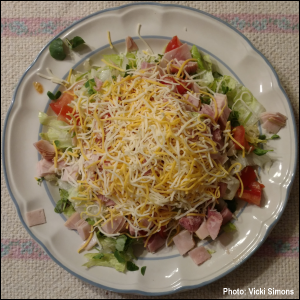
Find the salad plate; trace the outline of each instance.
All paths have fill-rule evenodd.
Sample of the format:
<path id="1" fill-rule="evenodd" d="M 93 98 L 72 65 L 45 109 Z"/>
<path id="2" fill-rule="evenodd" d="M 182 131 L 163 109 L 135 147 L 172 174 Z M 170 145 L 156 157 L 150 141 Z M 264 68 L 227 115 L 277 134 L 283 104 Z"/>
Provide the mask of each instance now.
<path id="1" fill-rule="evenodd" d="M 49 53 L 49 43 L 41 51 L 33 63 L 26 71 L 18 83 L 5 121 L 2 148 L 4 172 L 7 186 L 22 223 L 29 233 L 45 250 L 56 263 L 75 276 L 98 287 L 122 293 L 134 293 L 155 296 L 204 286 L 228 274 L 249 258 L 262 244 L 281 216 L 287 203 L 297 164 L 297 138 L 295 121 L 290 102 L 273 68 L 263 55 L 255 49 L 246 37 L 228 24 L 217 18 L 204 12 L 187 7 L 144 2 L 126 5 L 101 11 L 77 21 L 54 38 L 64 39 L 79 36 L 86 41 L 85 51 L 75 51 L 63 61 L 54 60 Z M 57 187 L 45 182 L 39 187 L 34 179 L 36 175 L 36 165 L 39 158 L 33 146 L 43 128 L 39 123 L 38 111 L 49 112 L 49 102 L 45 91 L 57 92 L 58 86 L 50 81 L 39 77 L 37 73 L 46 74 L 46 68 L 50 68 L 55 76 L 66 79 L 70 69 L 82 71 L 87 58 L 95 65 L 100 65 L 102 55 L 125 51 L 125 38 L 130 35 L 141 49 L 148 49 L 138 36 L 137 24 L 141 24 L 141 35 L 152 49 L 154 53 L 162 53 L 163 49 L 173 36 L 177 35 L 181 41 L 191 46 L 195 45 L 203 52 L 210 55 L 212 62 L 222 74 L 230 75 L 249 89 L 258 100 L 269 111 L 280 112 L 288 117 L 287 126 L 280 131 L 281 141 L 269 141 L 269 146 L 275 151 L 271 154 L 276 159 L 271 168 L 259 173 L 265 188 L 264 196 L 261 207 L 239 202 L 235 223 L 237 230 L 234 234 L 223 233 L 214 241 L 205 242 L 206 248 L 214 252 L 211 259 L 201 266 L 197 266 L 190 260 L 179 255 L 175 247 L 165 248 L 155 254 L 143 252 L 135 263 L 140 267 L 147 266 L 145 277 L 139 272 L 120 273 L 110 268 L 98 267 L 87 269 L 82 266 L 86 261 L 83 255 L 76 252 L 81 238 L 74 232 L 68 231 L 64 226 L 64 217 L 55 213 L 53 208 L 60 196 Z M 26 223 L 26 213 L 39 208 L 44 208 L 47 222 L 41 226 L 29 227 Z M 44 92 L 41 96 L 34 89 L 32 84 L 37 81 L 44 86 Z M 110 49 L 107 36 L 109 30 L 114 49 Z"/>

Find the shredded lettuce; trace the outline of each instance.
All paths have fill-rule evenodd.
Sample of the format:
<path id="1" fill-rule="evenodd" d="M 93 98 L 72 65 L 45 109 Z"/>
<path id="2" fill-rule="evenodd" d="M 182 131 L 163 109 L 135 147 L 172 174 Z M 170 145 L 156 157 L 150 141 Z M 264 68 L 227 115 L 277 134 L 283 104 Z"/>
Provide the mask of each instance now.
<path id="1" fill-rule="evenodd" d="M 111 54 L 109 55 L 103 55 L 104 60 L 106 60 L 108 62 L 112 63 L 117 66 L 120 67 L 122 66 L 123 62 L 123 57 L 119 55 L 115 54 Z"/>
<path id="2" fill-rule="evenodd" d="M 137 61 L 136 63 L 137 58 L 136 57 L 136 53 L 132 52 L 128 52 L 126 55 L 126 56 L 128 60 L 128 64 L 131 69 L 136 68 L 137 66 Z"/>
<path id="3" fill-rule="evenodd" d="M 41 133 L 40 135 L 42 139 L 50 141 L 52 143 L 53 141 L 57 141 L 56 145 L 58 149 L 59 148 L 73 147 L 71 134 L 67 131 L 69 130 L 62 127 L 69 125 L 68 124 L 62 121 L 57 120 L 57 117 L 53 116 L 49 116 L 45 113 L 41 112 L 39 112 L 39 120 L 42 125 L 50 127 L 46 133 Z"/>
<path id="4" fill-rule="evenodd" d="M 119 262 L 113 253 L 104 253 L 103 255 L 99 256 L 98 257 L 98 253 L 89 253 L 84 255 L 88 260 L 88 262 L 83 265 L 87 267 L 88 268 L 95 266 L 99 266 L 110 267 L 115 269 L 120 272 L 125 273 L 126 268 L 126 264 L 125 262 L 121 263 Z"/>
<path id="5" fill-rule="evenodd" d="M 52 127 L 50 127 L 47 133 L 48 140 L 51 142 L 56 141 L 58 141 L 57 148 L 64 148 L 71 147 L 73 146 L 71 134 L 66 130 L 60 129 L 56 129 Z"/>
<path id="6" fill-rule="evenodd" d="M 191 49 L 191 52 L 192 58 L 197 59 L 198 68 L 201 70 L 205 70 L 204 64 L 200 53 L 196 46 L 194 44 Z"/>
<path id="7" fill-rule="evenodd" d="M 228 233 L 229 232 L 233 232 L 237 230 L 235 225 L 232 223 L 230 222 L 228 223 L 222 227 L 224 231 Z"/>
<path id="8" fill-rule="evenodd" d="M 38 117 L 40 122 L 42 125 L 51 127 L 57 129 L 61 129 L 62 126 L 66 126 L 69 125 L 65 122 L 57 120 L 57 117 L 55 116 L 49 116 L 45 113 L 41 112 L 40 111 Z"/>
<path id="9" fill-rule="evenodd" d="M 105 80 L 111 81 L 112 76 L 111 71 L 112 70 L 106 69 L 102 69 L 97 75 L 98 78 L 103 82 L 107 81 Z"/>

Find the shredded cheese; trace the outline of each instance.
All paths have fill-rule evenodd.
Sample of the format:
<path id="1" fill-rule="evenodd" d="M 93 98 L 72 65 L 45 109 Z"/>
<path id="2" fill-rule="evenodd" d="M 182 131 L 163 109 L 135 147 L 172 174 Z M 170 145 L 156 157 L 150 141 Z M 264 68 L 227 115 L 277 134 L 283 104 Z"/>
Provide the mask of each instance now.
<path id="1" fill-rule="evenodd" d="M 110 47 L 110 49 L 113 49 L 113 47 L 111 39 L 110 31 L 107 31 L 107 35 Z"/>

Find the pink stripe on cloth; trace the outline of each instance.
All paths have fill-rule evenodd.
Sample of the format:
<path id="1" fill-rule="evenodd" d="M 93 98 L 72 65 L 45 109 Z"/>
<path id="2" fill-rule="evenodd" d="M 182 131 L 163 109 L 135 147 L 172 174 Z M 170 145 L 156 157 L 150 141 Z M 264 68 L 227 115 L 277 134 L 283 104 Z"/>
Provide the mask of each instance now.
<path id="1" fill-rule="evenodd" d="M 1 239 L 1 259 L 10 259 L 8 258 L 17 259 L 30 259 L 45 260 L 49 260 L 50 258 L 41 247 L 40 245 L 33 240 L 29 239 Z"/>
<path id="2" fill-rule="evenodd" d="M 59 33 L 64 29 L 69 26 L 73 23 L 80 18 L 2 18 L 1 21 L 1 36 L 10 37 L 30 36 L 51 35 L 55 35 Z"/>
<path id="3" fill-rule="evenodd" d="M 256 257 L 299 257 L 299 237 L 281 238 L 275 238 L 269 237 L 263 245 L 258 250 L 255 254 Z"/>
<path id="4" fill-rule="evenodd" d="M 243 32 L 278 33 L 299 33 L 299 14 L 295 15 L 271 14 L 218 14 L 216 16 L 227 22 L 237 29 Z"/>
<path id="5" fill-rule="evenodd" d="M 34 240 L 28 239 L 23 239 L 19 240 L 15 239 L 1 239 L 1 259 L 30 259 L 45 260 L 49 260 L 50 258 L 38 244 Z M 299 257 L 299 237 L 291 237 L 289 238 L 268 238 L 258 251 L 253 255 L 256 257 Z"/>
<path id="6" fill-rule="evenodd" d="M 216 14 L 215 16 L 220 18 L 239 30 L 243 32 L 278 33 L 299 33 L 299 15 L 267 14 Z M 56 35 L 75 21 L 80 19 L 79 17 L 75 18 L 5 18 L 1 19 L 1 37 L 18 37 L 22 36 L 26 37 L 30 36 L 49 35 Z"/>

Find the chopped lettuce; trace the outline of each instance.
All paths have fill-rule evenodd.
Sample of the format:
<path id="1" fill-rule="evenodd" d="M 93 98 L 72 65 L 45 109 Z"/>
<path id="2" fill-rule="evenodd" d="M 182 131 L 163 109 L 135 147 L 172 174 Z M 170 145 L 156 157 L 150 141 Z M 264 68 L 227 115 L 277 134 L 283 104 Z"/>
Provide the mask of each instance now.
<path id="1" fill-rule="evenodd" d="M 200 53 L 196 46 L 194 44 L 191 49 L 191 52 L 192 58 L 197 59 L 198 68 L 201 70 L 205 70 L 204 64 Z"/>
<path id="2" fill-rule="evenodd" d="M 205 55 L 204 54 L 203 59 L 204 66 L 206 70 L 211 72 L 212 70 L 212 63 L 210 58 L 209 55 Z"/>
<path id="3" fill-rule="evenodd" d="M 131 69 L 136 68 L 137 66 L 136 57 L 136 53 L 130 52 L 129 51 L 126 55 L 126 56 L 128 60 L 128 64 Z"/>
<path id="4" fill-rule="evenodd" d="M 228 223 L 222 227 L 224 231 L 228 233 L 229 232 L 233 232 L 237 230 L 235 225 L 232 223 L 230 222 Z"/>
<path id="5" fill-rule="evenodd" d="M 57 120 L 57 117 L 53 116 L 49 116 L 45 113 L 41 112 L 39 112 L 39 120 L 42 125 L 50 127 L 46 133 L 41 133 L 40 135 L 42 139 L 50 141 L 52 143 L 53 141 L 57 141 L 56 144 L 57 148 L 63 148 L 72 147 L 72 145 L 73 147 L 71 134 L 68 131 L 68 129 L 64 129 L 64 126 L 67 126 L 68 124 L 62 121 Z"/>
<path id="6" fill-rule="evenodd" d="M 41 112 L 40 111 L 38 117 L 41 124 L 45 126 L 47 126 L 60 130 L 62 126 L 66 126 L 69 125 L 65 122 L 57 120 L 57 117 L 55 116 L 49 116 L 45 113 Z"/>
<path id="7" fill-rule="evenodd" d="M 235 81 L 231 78 L 228 82 L 228 86 L 229 90 L 226 94 L 228 99 L 228 103 L 230 107 L 239 113 L 239 122 L 244 126 L 250 126 L 257 123 L 259 119 L 260 114 L 266 111 L 263 105 L 258 102 L 258 101 L 248 89 Z M 229 75 L 225 77 L 230 77 Z"/>
<path id="8" fill-rule="evenodd" d="M 56 206 L 54 210 L 57 213 L 63 213 L 67 215 L 69 218 L 75 211 L 75 210 L 72 205 L 72 203 L 68 200 L 69 196 L 69 192 L 63 189 L 61 189 L 59 190 L 60 194 L 60 199 L 56 204 Z"/>
<path id="9" fill-rule="evenodd" d="M 47 137 L 50 142 L 56 141 L 60 142 L 57 144 L 57 148 L 64 148 L 71 147 L 73 146 L 71 134 L 66 130 L 60 129 L 56 129 L 52 127 L 50 127 L 47 133 Z"/>
<path id="10" fill-rule="evenodd" d="M 110 63 L 112 63 L 117 66 L 120 67 L 122 66 L 123 61 L 123 57 L 119 55 L 115 54 L 111 54 L 109 55 L 103 55 L 104 60 L 105 60 Z"/>
<path id="11" fill-rule="evenodd" d="M 107 81 L 111 81 L 112 76 L 111 71 L 110 69 L 101 69 L 101 70 L 97 75 L 98 78 L 103 82 Z"/>
<path id="12" fill-rule="evenodd" d="M 88 260 L 88 262 L 83 265 L 87 267 L 88 268 L 95 266 L 101 266 L 110 267 L 115 269 L 120 272 L 125 273 L 126 268 L 126 264 L 125 262 L 121 263 L 119 262 L 113 253 L 105 253 L 100 256 L 96 256 L 99 254 L 97 253 L 89 253 L 84 255 Z"/>
<path id="13" fill-rule="evenodd" d="M 115 246 L 116 250 L 121 251 L 123 251 L 125 248 L 126 243 L 127 239 L 127 236 L 125 235 L 123 235 L 121 236 L 116 239 L 116 243 Z"/>

